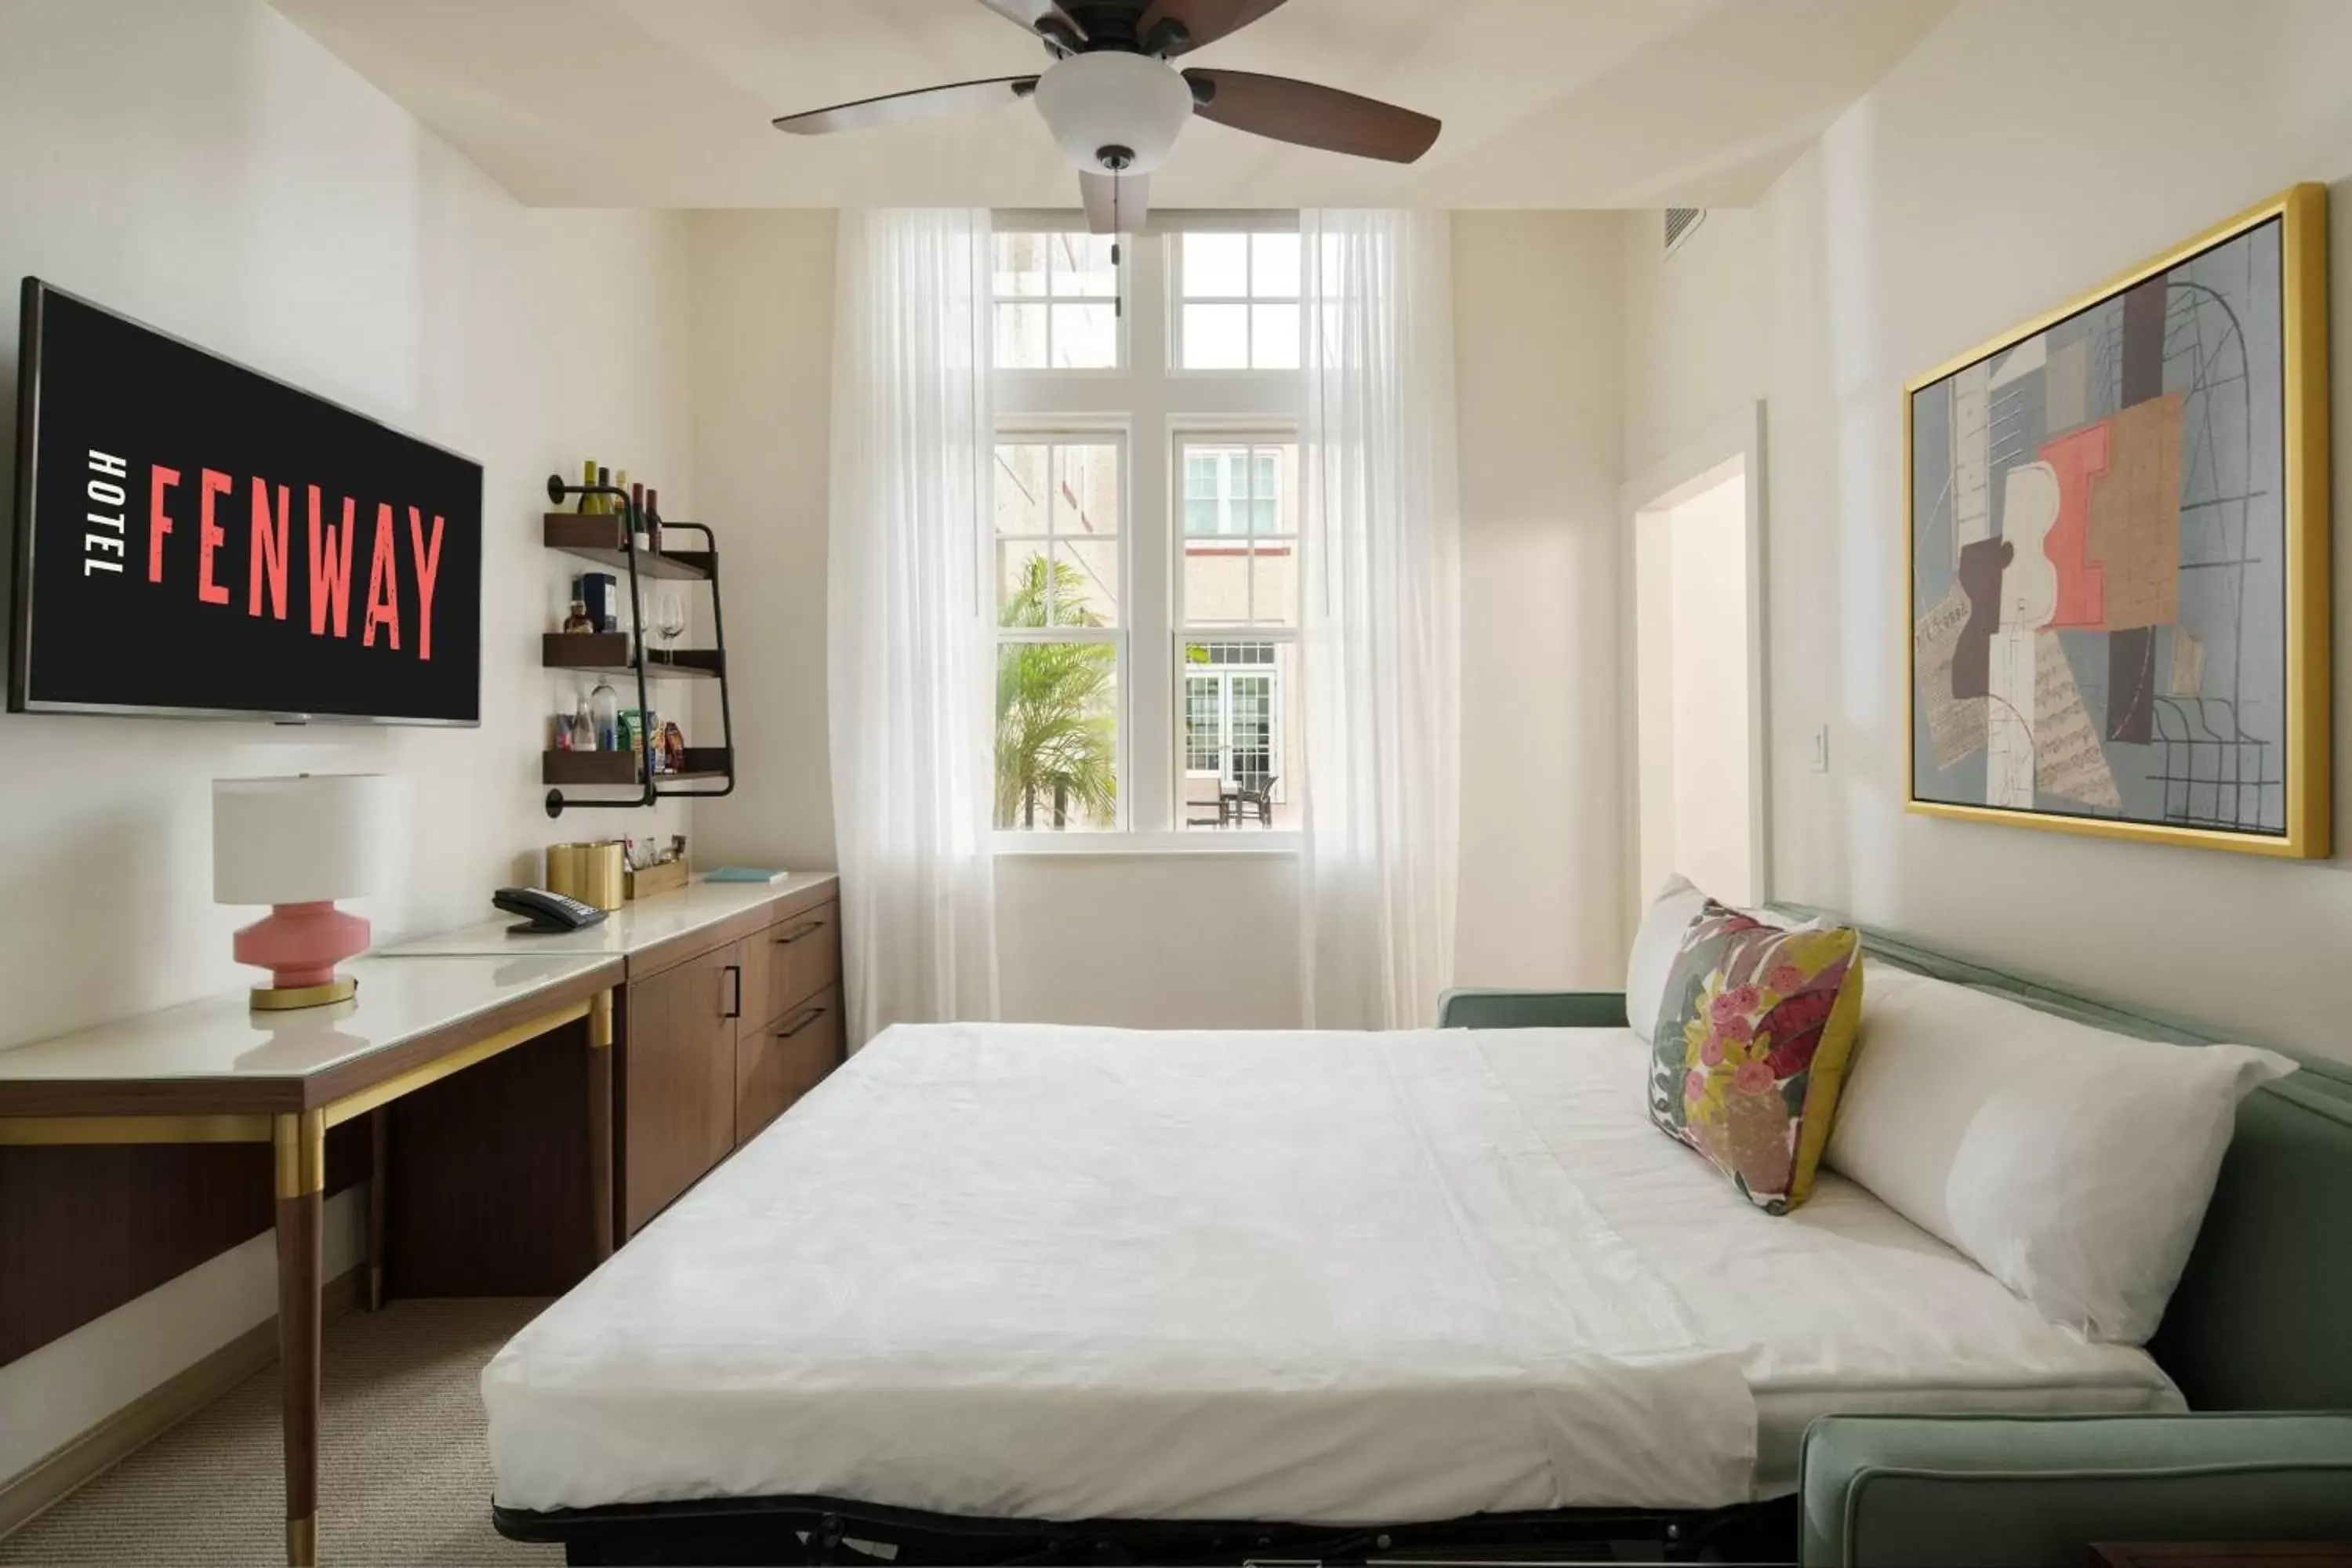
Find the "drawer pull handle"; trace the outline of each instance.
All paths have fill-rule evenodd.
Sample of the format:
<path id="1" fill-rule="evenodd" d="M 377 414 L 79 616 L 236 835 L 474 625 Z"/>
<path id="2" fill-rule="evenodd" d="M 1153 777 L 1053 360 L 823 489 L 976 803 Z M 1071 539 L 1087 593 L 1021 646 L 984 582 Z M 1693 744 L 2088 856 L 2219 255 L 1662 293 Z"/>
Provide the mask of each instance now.
<path id="1" fill-rule="evenodd" d="M 723 1016 L 730 1019 L 739 1019 L 742 1015 L 742 975 L 741 965 L 730 964 L 725 966 L 731 982 L 731 1005 Z"/>
<path id="2" fill-rule="evenodd" d="M 776 1037 L 780 1039 L 790 1038 L 825 1015 L 827 1010 L 824 1005 L 817 1005 L 804 1009 L 777 1031 Z"/>
<path id="3" fill-rule="evenodd" d="M 774 939 L 777 945 L 789 945 L 815 931 L 823 929 L 826 922 L 821 920 L 814 920 L 803 922 Z"/>

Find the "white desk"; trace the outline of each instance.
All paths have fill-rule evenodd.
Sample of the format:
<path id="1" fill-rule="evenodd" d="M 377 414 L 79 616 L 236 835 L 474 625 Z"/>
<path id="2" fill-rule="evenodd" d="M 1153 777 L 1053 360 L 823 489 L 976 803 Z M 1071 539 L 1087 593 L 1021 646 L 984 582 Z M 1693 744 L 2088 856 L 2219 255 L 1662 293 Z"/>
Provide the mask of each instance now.
<path id="1" fill-rule="evenodd" d="M 369 1116 L 381 1191 L 384 1108 L 396 1100 L 565 1026 L 586 1020 L 588 1224 L 595 1258 L 609 1256 L 613 1231 L 613 994 L 625 972 L 621 959 L 604 952 L 542 952 L 497 957 L 362 958 L 345 968 L 361 982 L 352 1001 L 298 1012 L 255 1014 L 242 991 L 0 1051 L 0 1144 L 56 1145 L 253 1142 L 274 1146 L 288 1556 L 294 1564 L 315 1563 L 321 1268 L 320 1225 L 328 1127 Z M 380 1289 L 382 1223 L 370 1227 L 371 1295 Z"/>
<path id="2" fill-rule="evenodd" d="M 594 954 L 635 958 L 667 943 L 690 936 L 838 880 L 834 871 L 798 872 L 773 883 L 715 883 L 698 879 L 682 889 L 627 903 L 601 923 L 573 931 L 534 935 L 513 932 L 518 918 L 506 915 L 468 927 L 403 942 L 378 952 L 377 957 L 400 959 L 424 956 L 546 954 Z"/>

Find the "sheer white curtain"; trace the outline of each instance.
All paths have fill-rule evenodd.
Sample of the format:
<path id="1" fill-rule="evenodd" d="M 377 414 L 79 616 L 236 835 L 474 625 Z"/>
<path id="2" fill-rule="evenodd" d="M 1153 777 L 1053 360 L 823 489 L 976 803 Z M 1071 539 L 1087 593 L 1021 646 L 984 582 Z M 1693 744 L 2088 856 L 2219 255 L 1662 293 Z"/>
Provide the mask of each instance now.
<path id="1" fill-rule="evenodd" d="M 829 563 L 829 723 L 849 1042 L 854 1049 L 891 1022 L 993 1018 L 997 1006 L 997 969 L 991 850 L 992 650 L 980 552 L 993 442 L 990 389 L 990 216 L 985 210 L 870 210 L 840 215 L 834 381 Z"/>
<path id="2" fill-rule="evenodd" d="M 1450 234 L 1446 215 L 1378 211 L 1303 212 L 1306 405 L 1302 434 L 1306 758 L 1303 984 L 1309 1026 L 1382 1028 L 1428 1026 L 1453 968 L 1459 829 L 1459 530 L 1454 467 Z"/>

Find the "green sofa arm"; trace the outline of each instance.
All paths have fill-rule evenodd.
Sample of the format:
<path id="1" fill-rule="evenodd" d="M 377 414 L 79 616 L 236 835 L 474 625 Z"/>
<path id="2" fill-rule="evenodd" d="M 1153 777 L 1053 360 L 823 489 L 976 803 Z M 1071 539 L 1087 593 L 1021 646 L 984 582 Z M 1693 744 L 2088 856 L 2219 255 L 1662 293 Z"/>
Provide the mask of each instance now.
<path id="1" fill-rule="evenodd" d="M 2352 1415 L 2291 1413 L 2216 1414 L 2146 1416 L 1825 1416 L 1810 1426 L 1802 1447 L 1801 1562 L 1807 1568 L 1910 1568 L 1967 1564 L 1976 1568 L 2081 1568 L 2093 1542 L 2209 1542 L 2352 1540 Z"/>
<path id="2" fill-rule="evenodd" d="M 1625 999 L 1622 992 L 1564 992 L 1450 989 L 1441 994 L 1437 1023 L 1439 1027 L 1491 1028 L 1536 1027 L 1624 1027 L 1626 1024 Z"/>

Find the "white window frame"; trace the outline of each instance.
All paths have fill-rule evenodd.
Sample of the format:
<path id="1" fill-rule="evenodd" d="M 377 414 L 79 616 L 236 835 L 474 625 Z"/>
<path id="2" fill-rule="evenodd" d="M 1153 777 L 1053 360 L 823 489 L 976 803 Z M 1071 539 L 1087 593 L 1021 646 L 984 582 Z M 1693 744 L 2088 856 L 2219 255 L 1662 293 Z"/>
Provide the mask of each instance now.
<path id="1" fill-rule="evenodd" d="M 1021 295 L 994 293 L 993 238 L 991 242 L 992 300 L 988 323 L 991 345 L 994 346 L 998 308 L 1008 305 L 1044 305 L 1046 309 L 1046 354 L 1048 368 L 1003 372 L 1000 374 L 1057 377 L 1092 376 L 1122 379 L 1132 374 L 1133 348 L 1129 324 L 1133 314 L 1128 284 L 1129 268 L 1125 263 L 1117 268 L 1113 295 Z M 1051 368 L 1053 338 L 1052 308 L 1054 304 L 1098 304 L 1108 302 L 1114 307 L 1116 364 L 1106 367 Z M 1001 214 L 992 234 L 1071 231 L 1073 226 L 1066 218 L 1052 222 L 1010 222 Z M 1051 290 L 1053 272 L 1049 261 L 1046 287 Z M 1082 218 L 1076 227 L 1084 228 Z"/>
<path id="2" fill-rule="evenodd" d="M 1007 627 L 996 625 L 1002 584 L 997 536 L 992 525 L 987 541 L 987 580 L 991 585 L 990 615 L 997 647 L 1022 643 L 1087 643 L 1111 646 L 1115 650 L 1115 676 L 1118 720 L 1115 765 L 1118 801 L 1111 826 L 1093 829 L 998 829 L 1025 837 L 1103 837 L 1126 830 L 1129 819 L 1130 747 L 1127 719 L 1131 705 L 1126 690 L 1130 670 L 1129 600 L 1133 575 L 1130 523 L 1134 503 L 1130 438 L 1124 424 L 1097 421 L 1062 420 L 1034 424 L 999 417 L 992 449 L 992 486 L 994 479 L 994 448 L 1004 445 L 1069 446 L 1108 446 L 1119 450 L 1120 528 L 1108 539 L 1117 546 L 1118 571 L 1117 621 L 1110 626 Z"/>
<path id="3" fill-rule="evenodd" d="M 1202 433 L 1260 439 L 1296 439 L 1305 390 L 1302 374 L 1272 371 L 1181 372 L 1174 369 L 1176 235 L 1192 227 L 1279 231 L 1297 226 L 1295 212 L 1157 214 L 1143 235 L 1123 241 L 1120 270 L 1122 364 L 1118 370 L 998 371 L 993 380 L 997 432 L 1009 438 L 1060 436 L 1085 438 L 1114 431 L 1123 438 L 1126 509 L 1121 520 L 1123 591 L 1119 627 L 1100 629 L 1122 647 L 1119 672 L 1120 825 L 1117 831 L 996 830 L 996 853 L 1108 856 L 1296 853 L 1300 836 L 1287 831 L 1185 831 L 1181 828 L 1182 640 L 1277 640 L 1263 634 L 1278 628 L 1223 627 L 1205 636 L 1187 632 L 1180 619 L 1182 477 L 1175 459 L 1180 436 Z M 1066 212 L 999 212 L 997 232 L 1081 228 L 1083 216 Z M 996 581 L 993 527 L 989 528 L 987 581 Z"/>
<path id="4" fill-rule="evenodd" d="M 1253 306 L 1286 304 L 1298 308 L 1302 359 L 1305 343 L 1303 293 L 1305 276 L 1303 256 L 1299 294 L 1184 295 L 1182 283 L 1181 239 L 1171 237 L 1167 246 L 1167 328 L 1171 374 L 1181 377 L 1258 376 L 1263 377 L 1297 377 L 1298 370 L 1258 369 L 1248 366 L 1216 369 L 1188 369 L 1183 366 L 1183 309 L 1185 305 L 1237 305 L 1244 308 L 1244 358 L 1255 361 L 1256 320 Z M 1245 226 L 1244 233 L 1296 233 L 1296 213 L 1276 215 L 1287 221 Z M 1237 226 L 1214 223 L 1192 226 L 1193 232 L 1233 232 Z M 1254 259 L 1244 281 L 1254 287 Z"/>

